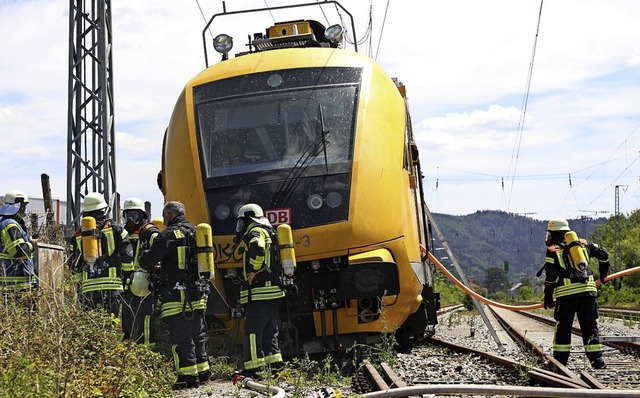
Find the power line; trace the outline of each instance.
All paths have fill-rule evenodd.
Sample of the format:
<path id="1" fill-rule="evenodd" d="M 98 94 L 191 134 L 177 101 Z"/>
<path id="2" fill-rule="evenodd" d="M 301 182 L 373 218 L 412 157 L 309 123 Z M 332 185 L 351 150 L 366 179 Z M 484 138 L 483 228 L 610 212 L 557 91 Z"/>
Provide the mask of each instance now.
<path id="1" fill-rule="evenodd" d="M 541 15 L 542 13 L 543 0 L 541 0 L 536 31 L 528 73 L 525 93 L 523 99 L 521 115 L 518 124 L 518 130 L 516 136 L 516 141 L 514 144 L 515 157 L 512 156 L 510 167 L 509 165 L 508 178 L 511 171 L 511 165 L 513 165 L 513 175 L 510 192 L 507 199 L 506 208 L 509 209 L 510 201 L 512 196 L 514 183 L 513 182 L 516 174 L 517 166 L 524 128 L 527 107 L 531 84 L 533 68 L 537 44 L 540 28 Z"/>
<path id="2" fill-rule="evenodd" d="M 199 0 L 196 0 L 196 3 L 199 9 L 205 23 L 205 26 L 208 22 L 208 21 L 203 11 L 199 2 Z M 214 39 L 213 35 L 210 29 L 209 28 L 209 33 L 212 39 Z"/>
<path id="3" fill-rule="evenodd" d="M 378 41 L 378 45 L 376 51 L 375 58 L 373 59 L 377 60 L 377 58 L 379 50 L 383 35 L 387 14 L 389 7 L 390 0 L 387 0 L 387 2 L 383 19 L 382 28 L 381 26 L 380 36 Z"/>

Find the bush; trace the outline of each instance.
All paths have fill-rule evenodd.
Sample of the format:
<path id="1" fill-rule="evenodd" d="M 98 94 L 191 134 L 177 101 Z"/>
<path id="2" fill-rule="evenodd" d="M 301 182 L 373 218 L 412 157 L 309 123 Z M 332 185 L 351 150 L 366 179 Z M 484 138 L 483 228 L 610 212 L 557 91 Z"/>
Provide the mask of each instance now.
<path id="1" fill-rule="evenodd" d="M 640 304 L 640 288 L 627 286 L 623 285 L 620 289 L 616 289 L 613 283 L 609 282 L 599 288 L 599 294 L 598 303 L 602 306 L 637 308 Z"/>
<path id="2" fill-rule="evenodd" d="M 19 293 L 22 297 L 16 301 L 16 293 L 4 294 L 0 315 L 3 320 L 0 324 L 0 397 L 171 397 L 170 388 L 174 375 L 170 362 L 159 354 L 129 341 L 122 341 L 122 333 L 119 321 L 100 311 L 83 311 L 78 304 L 70 282 L 66 281 L 64 291 L 55 297 L 24 297 L 40 295 L 36 293 Z M 38 309 L 31 309 L 25 303 L 37 301 Z"/>
<path id="3" fill-rule="evenodd" d="M 437 273 L 434 279 L 434 290 L 440 294 L 440 298 L 441 306 L 444 307 L 461 303 L 463 299 L 466 294 L 456 285 L 449 281 L 443 276 Z"/>

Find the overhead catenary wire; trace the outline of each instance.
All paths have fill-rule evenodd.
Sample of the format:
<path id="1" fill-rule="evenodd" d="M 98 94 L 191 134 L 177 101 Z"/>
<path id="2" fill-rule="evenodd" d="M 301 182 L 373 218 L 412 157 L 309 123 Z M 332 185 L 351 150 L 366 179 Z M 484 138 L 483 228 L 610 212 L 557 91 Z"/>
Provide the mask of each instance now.
<path id="1" fill-rule="evenodd" d="M 380 35 L 378 39 L 378 43 L 374 59 L 377 60 L 378 55 L 384 31 L 385 24 L 389 7 L 390 0 L 387 0 L 387 5 L 386 3 L 385 11 L 380 32 Z"/>
<path id="2" fill-rule="evenodd" d="M 601 170 L 604 174 L 604 166 L 609 162 L 623 158 L 627 159 L 627 151 L 624 151 L 623 155 L 615 158 L 614 155 L 624 146 L 629 142 L 630 138 L 640 130 L 640 124 L 639 122 L 629 134 L 611 153 L 605 160 L 604 162 L 598 164 L 598 165 L 585 168 L 579 171 L 586 170 L 593 167 L 595 170 L 584 179 L 587 180 L 595 174 L 597 170 Z M 630 164 L 627 165 L 617 176 L 614 180 L 614 182 L 603 188 L 595 198 L 591 200 L 587 208 L 594 204 L 600 197 L 610 190 L 612 185 L 634 164 L 635 164 L 640 156 L 638 152 Z M 579 203 L 576 193 L 576 190 L 571 186 L 565 198 L 565 203 L 568 196 L 572 195 L 575 203 Z M 606 179 L 605 174 L 600 178 Z"/>
<path id="3" fill-rule="evenodd" d="M 269 13 L 274 23 L 276 23 L 276 20 L 272 12 L 270 11 L 272 10 L 268 10 Z M 269 5 L 268 5 L 266 0 L 263 0 L 266 8 L 269 8 Z"/>
<path id="4" fill-rule="evenodd" d="M 582 210 L 588 210 L 594 206 L 602 207 L 598 203 L 606 194 L 611 193 L 611 189 L 620 182 L 622 178 L 629 178 L 628 174 L 637 163 L 640 168 L 640 152 L 628 161 L 628 154 L 617 156 L 608 156 L 606 161 L 561 173 L 547 173 L 513 176 L 510 181 L 545 181 L 562 180 L 566 181 L 567 190 L 564 198 L 558 201 L 560 205 L 551 213 L 556 214 L 563 214 L 568 202 L 572 202 Z M 456 184 L 472 182 L 485 183 L 494 181 L 496 191 L 504 192 L 504 177 L 497 175 L 475 171 L 439 166 L 433 166 L 437 171 L 438 191 Z M 603 171 L 597 178 L 603 179 L 603 186 L 594 193 L 580 194 L 586 183 L 594 180 L 595 173 L 591 169 Z M 606 171 L 606 166 L 624 160 L 626 164 L 622 170 L 610 175 Z M 436 177 L 426 179 L 435 183 Z M 640 180 L 637 176 L 638 188 L 640 190 Z M 579 200 L 579 197 L 588 198 L 588 200 Z M 457 173 L 456 177 L 450 174 Z M 614 168 L 608 167 L 609 171 Z M 584 175 L 586 170 L 588 174 Z"/>
<path id="5" fill-rule="evenodd" d="M 324 17 L 327 24 L 328 26 L 330 23 L 330 22 L 321 4 L 322 4 L 321 0 L 316 0 L 316 2 L 319 6 L 319 8 Z M 337 10 L 337 5 L 334 5 L 336 8 Z"/>
<path id="6" fill-rule="evenodd" d="M 588 179 L 594 174 L 592 173 L 585 177 L 581 176 L 580 174 L 585 171 L 594 168 L 601 168 L 608 163 L 611 163 L 619 160 L 623 157 L 618 157 L 616 158 L 610 158 L 606 161 L 597 164 L 566 172 L 560 173 L 537 174 L 513 176 L 510 180 L 522 180 L 553 179 L 567 179 L 570 174 L 573 182 L 571 183 L 577 186 L 579 184 L 574 184 L 574 181 Z M 503 181 L 504 176 L 480 172 L 472 170 L 466 170 L 457 168 L 445 167 L 439 165 L 434 167 L 439 171 L 442 170 L 447 170 L 465 174 L 475 175 L 487 177 L 487 180 Z M 634 164 L 635 164 L 640 156 L 639 152 L 629 165 L 624 168 L 622 172 L 615 175 L 615 178 L 618 178 Z M 614 176 L 604 175 L 601 178 L 614 178 Z M 460 181 L 465 179 L 446 179 L 449 180 L 453 180 Z"/>
<path id="7" fill-rule="evenodd" d="M 526 112 L 531 85 L 536 49 L 540 30 L 540 23 L 542 14 L 543 0 L 541 0 L 540 5 L 533 48 L 531 58 L 529 65 L 527 80 L 521 108 L 521 114 L 518 123 L 518 127 L 511 161 L 508 173 L 508 181 L 512 172 L 514 178 L 517 170 L 517 165 L 523 136 Z M 506 205 L 507 211 L 509 208 L 514 186 L 513 180 L 510 186 L 509 196 L 507 196 Z"/>
<path id="8" fill-rule="evenodd" d="M 199 0 L 196 0 L 196 3 L 199 10 L 204 20 L 205 25 L 206 25 L 208 21 L 205 15 L 199 2 Z M 212 39 L 214 39 L 213 32 L 212 34 L 211 29 L 209 29 L 209 33 Z"/>

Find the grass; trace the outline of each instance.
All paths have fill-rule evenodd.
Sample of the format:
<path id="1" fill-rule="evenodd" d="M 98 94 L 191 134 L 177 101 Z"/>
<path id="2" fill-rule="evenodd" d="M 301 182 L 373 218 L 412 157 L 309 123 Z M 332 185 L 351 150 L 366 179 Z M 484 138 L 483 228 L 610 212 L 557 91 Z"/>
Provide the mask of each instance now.
<path id="1" fill-rule="evenodd" d="M 123 341 L 120 321 L 103 312 L 82 310 L 78 304 L 70 280 L 59 291 L 47 298 L 40 292 L 3 294 L 0 315 L 4 321 L 0 323 L 0 396 L 7 397 L 171 397 L 170 387 L 173 380 L 173 370 L 168 360 L 161 355 L 129 341 Z M 38 302 L 37 309 L 29 308 L 28 302 Z"/>

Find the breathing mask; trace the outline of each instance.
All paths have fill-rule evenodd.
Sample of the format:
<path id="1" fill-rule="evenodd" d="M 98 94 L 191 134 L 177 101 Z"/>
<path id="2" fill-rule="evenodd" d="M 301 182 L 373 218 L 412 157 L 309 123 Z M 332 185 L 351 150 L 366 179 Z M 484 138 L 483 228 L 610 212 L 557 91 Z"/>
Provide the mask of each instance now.
<path id="1" fill-rule="evenodd" d="M 124 216 L 127 222 L 129 222 L 135 225 L 139 225 L 142 221 L 143 217 L 142 213 L 138 210 L 125 210 L 124 212 Z"/>

